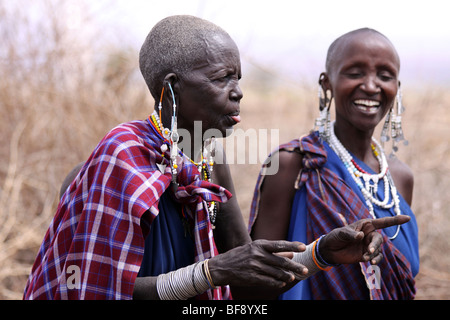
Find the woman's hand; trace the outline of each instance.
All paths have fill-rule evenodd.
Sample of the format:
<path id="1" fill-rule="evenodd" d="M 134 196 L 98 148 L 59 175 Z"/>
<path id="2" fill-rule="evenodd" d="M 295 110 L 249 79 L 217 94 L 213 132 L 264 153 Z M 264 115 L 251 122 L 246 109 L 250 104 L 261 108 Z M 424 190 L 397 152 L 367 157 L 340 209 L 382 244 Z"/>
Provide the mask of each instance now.
<path id="1" fill-rule="evenodd" d="M 305 250 L 306 246 L 298 242 L 259 240 L 255 241 L 228 251 L 210 259 L 209 264 L 209 269 L 215 286 L 225 285 L 238 286 L 244 287 L 249 286 L 259 286 L 280 288 L 293 281 L 307 272 L 306 268 L 302 265 L 293 261 L 289 258 L 274 254 L 281 252 L 301 252 Z"/>
<path id="2" fill-rule="evenodd" d="M 376 219 L 363 219 L 347 226 L 335 229 L 322 238 L 320 242 L 319 252 L 325 261 L 332 264 L 347 264 L 370 261 L 372 265 L 379 263 L 383 257 L 381 251 L 383 240 L 382 235 L 375 230 L 397 225 L 400 225 L 409 221 L 411 217 L 404 215 L 399 215 L 394 217 L 388 217 Z"/>

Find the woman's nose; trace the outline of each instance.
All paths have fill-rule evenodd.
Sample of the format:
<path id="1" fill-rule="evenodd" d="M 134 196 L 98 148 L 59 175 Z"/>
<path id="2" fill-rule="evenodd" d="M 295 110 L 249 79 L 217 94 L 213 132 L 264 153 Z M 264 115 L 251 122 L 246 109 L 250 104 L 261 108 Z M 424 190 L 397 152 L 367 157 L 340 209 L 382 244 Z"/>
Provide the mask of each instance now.
<path id="1" fill-rule="evenodd" d="M 375 76 L 369 75 L 364 78 L 364 82 L 362 83 L 361 88 L 365 91 L 370 94 L 374 94 L 380 92 L 380 88 L 377 77 Z"/>
<path id="2" fill-rule="evenodd" d="M 243 93 L 238 83 L 237 83 L 231 91 L 230 94 L 230 99 L 234 101 L 239 102 L 243 97 Z"/>

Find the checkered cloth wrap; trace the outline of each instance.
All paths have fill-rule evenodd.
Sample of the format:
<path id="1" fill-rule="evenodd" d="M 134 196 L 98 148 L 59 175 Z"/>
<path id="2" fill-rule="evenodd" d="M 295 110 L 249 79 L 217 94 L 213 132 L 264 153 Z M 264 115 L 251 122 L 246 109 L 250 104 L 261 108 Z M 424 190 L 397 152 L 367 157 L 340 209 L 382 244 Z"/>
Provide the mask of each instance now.
<path id="1" fill-rule="evenodd" d="M 333 172 L 323 167 L 327 160 L 327 153 L 316 131 L 311 134 L 282 145 L 272 153 L 282 150 L 292 151 L 298 149 L 303 155 L 303 168 L 298 175 L 295 189 L 306 188 L 307 198 L 307 239 L 309 243 L 335 228 L 350 224 L 358 220 L 371 217 L 366 206 L 350 187 Z M 327 272 L 320 272 L 309 278 L 313 299 L 361 299 L 367 296 L 374 300 L 389 299 L 413 299 L 415 294 L 415 283 L 410 268 L 410 264 L 400 251 L 399 251 L 382 231 L 384 241 L 382 251 L 384 257 L 379 265 L 382 279 L 380 289 L 368 289 L 361 277 L 365 278 L 368 283 L 373 283 L 370 277 L 373 273 L 368 271 L 369 263 L 363 263 L 337 266 Z M 249 226 L 250 232 L 256 218 L 259 204 L 260 190 L 264 177 L 264 165 L 258 178 L 250 213 Z"/>
<path id="2" fill-rule="evenodd" d="M 54 218 L 51 223 L 40 248 L 25 289 L 24 299 L 131 299 L 135 280 L 141 265 L 144 249 L 144 238 L 149 230 L 141 226 L 141 217 L 148 219 L 142 226 L 149 225 L 159 213 L 158 206 L 160 197 L 171 184 L 172 177 L 168 163 L 169 155 L 168 150 L 163 159 L 160 153 L 161 140 L 148 121 L 135 121 L 120 125 L 109 132 L 98 145 L 75 179 L 63 195 Z M 196 167 L 185 156 L 178 180 L 180 185 L 174 196 L 179 202 L 184 204 L 185 210 L 194 227 L 196 251 L 195 260 L 202 260 L 217 255 L 217 250 L 214 241 L 206 201 L 226 202 L 232 195 L 222 187 L 201 180 L 200 175 Z M 229 288 L 225 287 L 207 292 L 209 299 L 229 298 Z M 163 162 L 167 165 L 164 174 L 159 171 L 156 164 Z M 79 269 L 79 289 L 75 287 L 74 277 Z M 142 216 L 148 211 L 148 215 Z"/>

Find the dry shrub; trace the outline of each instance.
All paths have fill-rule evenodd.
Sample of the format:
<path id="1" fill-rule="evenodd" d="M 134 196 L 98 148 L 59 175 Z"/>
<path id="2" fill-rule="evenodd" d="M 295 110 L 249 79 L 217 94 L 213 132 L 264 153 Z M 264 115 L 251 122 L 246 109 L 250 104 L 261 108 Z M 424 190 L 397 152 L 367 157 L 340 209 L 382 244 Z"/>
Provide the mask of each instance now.
<path id="1" fill-rule="evenodd" d="M 108 42 L 103 39 L 89 16 L 81 16 L 84 34 L 66 24 L 73 10 L 68 1 L 35 1 L 0 2 L 0 32 L 2 39 L 0 70 L 2 77 L 0 84 L 0 116 L 2 120 L 0 154 L 2 164 L 0 171 L 0 298 L 7 299 L 21 298 L 26 279 L 40 244 L 58 203 L 58 193 L 63 178 L 75 164 L 85 159 L 101 137 L 111 128 L 121 122 L 144 117 L 149 111 L 149 100 L 144 82 L 138 77 L 137 54 L 134 49 L 108 47 Z M 82 1 L 78 1 L 77 5 L 83 5 Z"/>
<path id="2" fill-rule="evenodd" d="M 3 40 L 0 55 L 0 116 L 2 120 L 0 154 L 2 161 L 0 170 L 0 299 L 20 299 L 30 270 L 44 235 L 57 207 L 59 188 L 64 177 L 76 163 L 86 159 L 101 137 L 111 128 L 121 122 L 146 117 L 151 108 L 150 97 L 137 68 L 137 50 L 132 48 L 119 48 L 108 45 L 89 16 L 82 16 L 83 33 L 67 24 L 72 9 L 66 1 L 51 0 L 35 2 L 20 1 L 0 2 L 0 34 Z M 450 248 L 450 243 L 444 239 L 450 230 L 448 211 L 450 200 L 445 192 L 448 186 L 449 154 L 450 109 L 448 88 L 409 88 L 405 79 L 403 94 L 407 111 L 404 116 L 405 132 L 411 145 L 402 148 L 399 157 L 411 166 L 416 178 L 413 208 L 417 216 L 420 232 L 421 269 L 417 283 L 419 299 L 432 299 L 449 298 L 450 280 L 450 256 L 446 254 Z M 279 143 L 286 142 L 309 131 L 317 114 L 316 84 L 282 87 L 265 79 L 263 83 L 250 74 L 246 74 L 242 83 L 245 96 L 241 105 L 243 122 L 237 127 L 245 131 L 249 129 L 279 129 Z M 238 199 L 246 221 L 260 164 L 232 164 L 231 169 L 234 176 Z M 267 145 L 268 152 L 274 146 Z"/>

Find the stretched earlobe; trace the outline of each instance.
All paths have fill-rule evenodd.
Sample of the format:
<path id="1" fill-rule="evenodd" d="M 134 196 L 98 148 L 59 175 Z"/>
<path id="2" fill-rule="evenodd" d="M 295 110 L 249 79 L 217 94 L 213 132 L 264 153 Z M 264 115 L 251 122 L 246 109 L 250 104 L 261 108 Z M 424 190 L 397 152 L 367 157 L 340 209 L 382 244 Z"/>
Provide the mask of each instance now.
<path id="1" fill-rule="evenodd" d="M 333 97 L 331 92 L 332 91 L 327 88 L 326 84 L 328 80 L 326 73 L 321 73 L 319 80 L 318 96 L 319 100 L 319 110 L 320 114 L 318 118 L 316 118 L 315 125 L 315 131 L 318 131 L 321 138 L 328 141 L 329 135 L 329 130 L 331 126 L 330 111 L 331 101 Z M 328 98 L 328 90 L 331 94 Z"/>
<path id="2" fill-rule="evenodd" d="M 319 77 L 319 86 L 318 90 L 319 102 L 319 108 L 321 112 L 324 108 L 328 108 L 329 109 L 333 95 L 331 90 L 328 85 L 328 77 L 326 73 L 322 72 Z M 330 92 L 330 97 L 328 93 L 328 92 Z"/>
<path id="3" fill-rule="evenodd" d="M 327 92 L 330 91 L 331 93 L 331 99 L 333 95 L 332 92 L 329 80 L 329 77 L 327 73 L 326 72 L 322 72 L 319 77 L 319 86 L 322 88 L 323 92 Z"/>
<path id="4" fill-rule="evenodd" d="M 176 99 L 178 92 L 178 80 L 179 80 L 178 76 L 174 73 L 169 73 L 164 77 L 163 84 L 163 90 L 165 91 L 165 95 L 168 100 L 168 102 L 172 103 L 176 101 L 178 99 Z"/>

